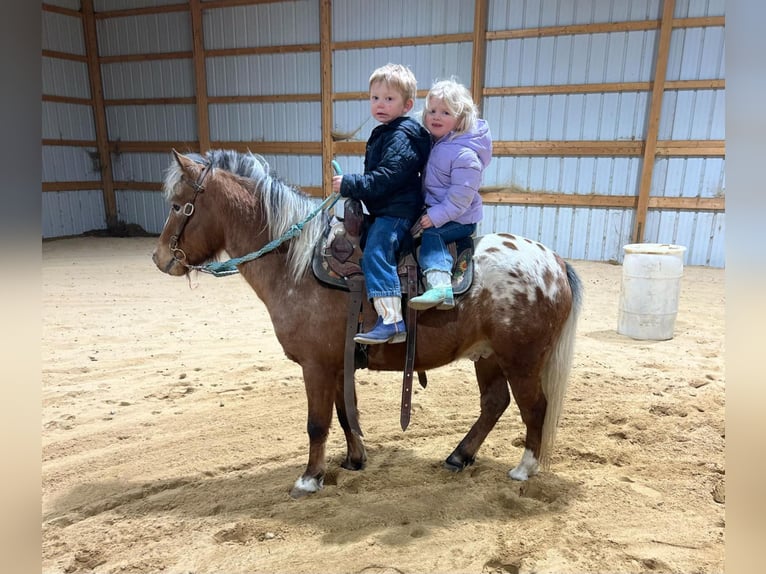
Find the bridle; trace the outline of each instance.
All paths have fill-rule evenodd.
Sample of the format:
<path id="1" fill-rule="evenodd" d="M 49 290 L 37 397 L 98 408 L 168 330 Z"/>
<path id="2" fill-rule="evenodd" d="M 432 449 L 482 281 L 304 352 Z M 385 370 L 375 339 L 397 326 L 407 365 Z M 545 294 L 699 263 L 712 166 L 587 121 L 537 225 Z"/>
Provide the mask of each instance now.
<path id="1" fill-rule="evenodd" d="M 180 180 L 194 190 L 194 195 L 191 200 L 184 205 L 180 211 L 184 217 L 176 233 L 169 238 L 169 247 L 175 260 L 188 268 L 190 266 L 185 262 L 186 258 L 186 254 L 178 245 L 183 232 L 188 222 L 195 210 L 195 203 L 199 194 L 205 190 L 204 182 L 212 168 L 212 163 L 208 162 L 205 166 L 195 182 L 183 177 Z M 174 210 L 171 206 L 171 216 Z"/>

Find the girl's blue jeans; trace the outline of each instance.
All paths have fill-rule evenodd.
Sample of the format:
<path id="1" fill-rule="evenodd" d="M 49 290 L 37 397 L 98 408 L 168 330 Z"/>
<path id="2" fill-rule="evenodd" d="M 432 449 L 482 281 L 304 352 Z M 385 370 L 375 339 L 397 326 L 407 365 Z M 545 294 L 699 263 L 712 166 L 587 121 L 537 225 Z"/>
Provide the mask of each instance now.
<path id="1" fill-rule="evenodd" d="M 367 231 L 361 266 L 364 274 L 368 298 L 401 296 L 401 288 L 397 268 L 399 252 L 405 237 L 410 231 L 410 221 L 407 219 L 384 216 L 375 218 Z"/>
<path id="2" fill-rule="evenodd" d="M 440 227 L 432 227 L 424 229 L 421 239 L 421 245 L 418 260 L 420 266 L 426 274 L 429 270 L 437 270 L 451 272 L 454 261 L 447 247 L 448 243 L 470 236 L 476 229 L 476 224 L 463 224 L 455 222 L 448 222 Z"/>

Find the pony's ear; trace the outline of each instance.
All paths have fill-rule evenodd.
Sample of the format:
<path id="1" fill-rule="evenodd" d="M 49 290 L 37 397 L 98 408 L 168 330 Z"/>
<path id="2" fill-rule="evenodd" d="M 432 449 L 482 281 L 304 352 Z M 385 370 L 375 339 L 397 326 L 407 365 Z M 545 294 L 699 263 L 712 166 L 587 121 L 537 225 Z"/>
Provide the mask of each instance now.
<path id="1" fill-rule="evenodd" d="M 193 165 L 194 163 L 192 160 L 176 151 L 175 149 L 172 149 L 172 152 L 179 166 L 183 169 L 187 169 Z"/>

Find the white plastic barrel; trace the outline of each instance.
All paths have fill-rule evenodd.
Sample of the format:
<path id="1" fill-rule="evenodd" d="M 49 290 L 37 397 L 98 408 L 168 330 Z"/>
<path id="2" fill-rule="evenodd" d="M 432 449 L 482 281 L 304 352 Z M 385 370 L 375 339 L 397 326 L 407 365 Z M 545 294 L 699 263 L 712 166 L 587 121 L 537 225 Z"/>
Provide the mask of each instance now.
<path id="1" fill-rule="evenodd" d="M 680 290 L 680 283 L 683 272 L 683 258 L 686 247 L 677 245 L 645 243 L 624 245 L 623 270 L 619 305 L 619 314 L 617 332 L 635 339 L 648 340 L 672 340 L 677 313 Z"/>

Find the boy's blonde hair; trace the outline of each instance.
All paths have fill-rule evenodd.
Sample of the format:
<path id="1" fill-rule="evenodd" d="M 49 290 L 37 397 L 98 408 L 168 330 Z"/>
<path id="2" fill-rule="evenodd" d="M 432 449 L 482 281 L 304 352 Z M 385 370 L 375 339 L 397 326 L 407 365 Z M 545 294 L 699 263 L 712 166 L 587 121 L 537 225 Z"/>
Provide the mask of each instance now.
<path id="1" fill-rule="evenodd" d="M 397 91 L 402 95 L 405 102 L 410 99 L 414 101 L 417 96 L 417 81 L 412 71 L 407 67 L 403 65 L 390 63 L 375 69 L 369 79 L 369 85 L 371 88 L 374 83 L 382 82 Z"/>
<path id="2" fill-rule="evenodd" d="M 443 80 L 435 83 L 429 91 L 426 97 L 426 106 L 423 111 L 423 115 L 422 119 L 425 123 L 425 116 L 429 108 L 432 99 L 442 101 L 449 111 L 458 119 L 454 130 L 456 134 L 472 131 L 475 127 L 479 116 L 478 109 L 474 102 L 470 93 L 466 87 L 458 82 L 453 78 L 447 80 Z"/>

